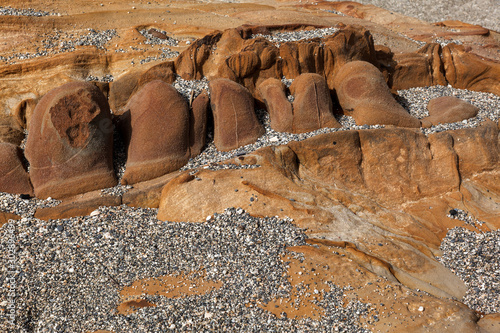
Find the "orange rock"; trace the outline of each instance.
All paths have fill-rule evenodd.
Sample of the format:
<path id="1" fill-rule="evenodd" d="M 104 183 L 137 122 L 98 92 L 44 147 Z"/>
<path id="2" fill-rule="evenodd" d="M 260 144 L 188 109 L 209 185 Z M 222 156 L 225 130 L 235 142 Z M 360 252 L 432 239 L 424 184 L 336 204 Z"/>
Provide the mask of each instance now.
<path id="1" fill-rule="evenodd" d="M 391 76 L 391 89 L 398 90 L 408 89 L 414 87 L 420 87 L 436 85 L 447 85 L 441 57 L 441 46 L 435 43 L 431 43 L 424 46 L 416 52 L 412 53 L 403 53 L 393 55 L 395 66 L 389 69 Z"/>
<path id="2" fill-rule="evenodd" d="M 285 88 L 283 84 L 279 79 L 270 78 L 262 82 L 258 87 L 258 92 L 265 103 L 270 119 L 270 127 L 279 132 L 293 132 L 292 123 L 293 116 L 292 105 L 288 100 L 285 93 Z"/>
<path id="3" fill-rule="evenodd" d="M 127 110 L 123 116 L 123 123 L 130 128 L 130 132 L 124 135 L 129 138 L 126 169 L 122 179 L 122 184 L 132 184 L 158 177 L 176 170 L 185 164 L 190 157 L 189 146 L 189 110 L 187 102 L 172 86 L 159 79 L 145 84 L 131 99 L 125 108 Z"/>
<path id="4" fill-rule="evenodd" d="M 196 97 L 192 103 L 191 107 L 189 127 L 190 157 L 194 157 L 200 154 L 205 145 L 206 136 L 207 128 L 207 123 L 209 100 L 208 92 L 204 91 Z"/>
<path id="5" fill-rule="evenodd" d="M 302 133 L 316 130 L 325 127 L 332 127 L 337 128 L 341 127 L 333 115 L 333 106 L 328 87 L 324 78 L 318 74 L 310 73 L 302 74 L 290 85 L 290 92 L 294 95 L 295 99 L 293 103 L 292 133 Z"/>
<path id="6" fill-rule="evenodd" d="M 37 105 L 31 121 L 25 151 L 26 157 L 30 163 L 30 175 L 36 196 L 42 198 L 51 197 L 60 198 L 116 185 L 112 162 L 113 133 L 109 106 L 101 91 L 94 85 L 90 83 L 69 83 L 53 90 L 43 97 Z"/>
<path id="7" fill-rule="evenodd" d="M 21 219 L 21 217 L 15 214 L 9 213 L 2 211 L 0 211 L 0 228 L 6 223 L 10 220 L 17 220 Z"/>
<path id="8" fill-rule="evenodd" d="M 17 146 L 21 143 L 25 135 L 22 128 L 12 116 L 6 115 L 0 115 L 0 143 L 9 143 L 13 144 Z"/>
<path id="9" fill-rule="evenodd" d="M 423 119 L 429 121 L 432 125 L 457 122 L 477 116 L 479 109 L 473 105 L 453 96 L 443 96 L 441 97 L 435 98 L 429 101 L 427 107 L 430 116 Z"/>
<path id="10" fill-rule="evenodd" d="M 0 143 L 0 191 L 5 192 L 19 194 L 26 194 L 33 195 L 33 189 L 30 182 L 29 176 L 22 162 L 22 152 L 20 148 L 10 143 Z"/>
<path id="11" fill-rule="evenodd" d="M 255 142 L 260 136 L 264 134 L 264 130 L 262 126 L 255 115 L 253 98 L 247 89 L 236 83 L 227 79 L 216 79 L 209 82 L 212 110 L 214 117 L 214 143 L 218 150 L 227 151 Z"/>
<path id="12" fill-rule="evenodd" d="M 500 83 L 498 79 L 500 76 L 500 63 L 479 57 L 472 53 L 467 52 L 463 45 L 449 44 L 443 48 L 442 57 L 447 81 L 455 88 L 466 89 L 493 93 L 500 96 Z"/>
<path id="13" fill-rule="evenodd" d="M 367 62 L 361 61 L 353 61 L 343 66 L 338 72 L 335 77 L 334 84 L 338 99 L 341 106 L 345 113 L 352 116 L 358 125 L 374 125 L 378 124 L 389 125 L 393 125 L 403 127 L 420 127 L 420 121 L 409 115 L 407 111 L 395 101 L 391 94 L 382 74 L 375 66 Z"/>

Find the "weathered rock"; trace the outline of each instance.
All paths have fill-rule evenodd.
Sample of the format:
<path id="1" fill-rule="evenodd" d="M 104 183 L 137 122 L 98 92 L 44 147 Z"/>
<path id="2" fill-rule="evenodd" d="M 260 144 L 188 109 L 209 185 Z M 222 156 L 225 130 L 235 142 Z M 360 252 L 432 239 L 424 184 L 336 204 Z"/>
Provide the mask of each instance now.
<path id="1" fill-rule="evenodd" d="M 429 101 L 427 107 L 430 116 L 425 118 L 424 119 L 434 125 L 457 122 L 471 118 L 476 116 L 479 110 L 477 107 L 458 98 L 453 96 L 443 96 L 441 97 L 435 98 Z"/>
<path id="2" fill-rule="evenodd" d="M 96 86 L 90 83 L 75 83 L 66 84 L 51 91 L 43 97 L 37 105 L 30 124 L 28 137 L 25 151 L 26 157 L 30 163 L 30 175 L 36 196 L 42 198 L 50 196 L 54 198 L 60 198 L 116 185 L 116 179 L 114 174 L 112 160 L 113 138 L 113 131 L 109 106 L 102 93 Z"/>
<path id="3" fill-rule="evenodd" d="M 290 86 L 290 91 L 294 96 L 293 108 L 292 129 L 293 133 L 302 133 L 316 130 L 323 127 L 332 127 L 337 128 L 341 127 L 333 115 L 333 106 L 331 96 L 325 79 L 320 75 L 312 73 L 301 74 Z"/>
<path id="4" fill-rule="evenodd" d="M 374 45 L 373 38 L 370 32 L 364 28 L 359 26 L 347 26 L 332 37 L 327 38 L 324 42 L 324 72 L 327 79 L 328 87 L 332 90 L 335 88 L 334 79 L 341 68 L 348 62 L 361 61 L 365 61 L 374 64 L 376 63 L 376 55 Z"/>
<path id="5" fill-rule="evenodd" d="M 394 66 L 390 68 L 390 85 L 392 89 L 399 90 L 408 89 L 414 87 L 420 87 L 438 85 L 447 85 L 443 65 L 441 58 L 441 46 L 435 43 L 431 43 L 424 46 L 416 52 L 412 53 L 400 53 L 393 56 L 394 62 Z"/>
<path id="6" fill-rule="evenodd" d="M 129 138 L 126 169 L 122 179 L 122 184 L 132 184 L 158 177 L 178 169 L 186 163 L 190 156 L 189 148 L 190 144 L 189 133 L 189 110 L 187 102 L 177 91 L 174 87 L 160 80 L 155 80 L 145 85 L 130 99 L 125 108 L 122 121 L 129 130 L 124 136 Z"/>
<path id="7" fill-rule="evenodd" d="M 293 130 L 292 124 L 293 114 L 292 105 L 285 95 L 285 86 L 279 79 L 269 78 L 260 84 L 257 89 L 260 96 L 265 103 L 270 119 L 270 125 L 273 130 L 280 132 L 292 132 Z"/>
<path id="8" fill-rule="evenodd" d="M 264 130 L 257 118 L 254 109 L 254 105 L 253 98 L 247 89 L 240 85 L 228 79 L 217 79 L 210 81 L 209 86 L 211 98 L 211 105 L 214 118 L 214 143 L 218 150 L 227 151 L 255 142 L 260 136 L 264 134 Z"/>
<path id="9" fill-rule="evenodd" d="M 228 66 L 234 73 L 238 78 L 243 78 L 253 74 L 256 70 L 260 68 L 260 60 L 258 56 L 255 52 L 251 51 L 243 51 L 233 55 L 229 57 L 226 61 Z"/>
<path id="10" fill-rule="evenodd" d="M 5 143 L 10 143 L 16 145 L 20 145 L 21 141 L 23 140 L 25 135 L 22 128 L 12 116 L 4 115 L 0 115 L 0 143 L 4 142 Z"/>
<path id="11" fill-rule="evenodd" d="M 343 66 L 339 71 L 335 77 L 334 84 L 338 99 L 341 106 L 345 113 L 352 116 L 358 125 L 374 125 L 378 124 L 389 125 L 393 125 L 403 127 L 420 127 L 420 121 L 409 115 L 407 111 L 400 105 L 396 101 L 392 96 L 381 72 L 373 65 L 367 62 L 361 61 L 353 61 Z"/>
<path id="12" fill-rule="evenodd" d="M 5 192 L 17 194 L 26 194 L 33 195 L 33 189 L 30 182 L 29 176 L 24 167 L 22 160 L 23 156 L 20 148 L 10 143 L 0 143 L 0 192 Z"/>
<path id="13" fill-rule="evenodd" d="M 207 130 L 207 124 L 209 101 L 208 92 L 204 91 L 194 99 L 191 106 L 189 126 L 190 157 L 194 157 L 200 154 L 205 145 Z"/>
<path id="14" fill-rule="evenodd" d="M 472 53 L 467 52 L 465 46 L 452 43 L 445 46 L 442 52 L 442 57 L 447 81 L 455 88 L 465 89 L 488 92 L 500 95 L 500 84 L 498 79 L 500 76 L 500 62 L 482 58 Z"/>

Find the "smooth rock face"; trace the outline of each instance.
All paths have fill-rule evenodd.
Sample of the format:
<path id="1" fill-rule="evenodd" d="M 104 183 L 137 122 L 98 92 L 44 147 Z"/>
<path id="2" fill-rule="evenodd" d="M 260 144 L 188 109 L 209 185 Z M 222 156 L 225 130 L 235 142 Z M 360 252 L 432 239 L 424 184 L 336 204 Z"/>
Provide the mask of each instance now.
<path id="1" fill-rule="evenodd" d="M 260 136 L 264 134 L 264 130 L 257 118 L 254 109 L 254 104 L 253 97 L 247 89 L 233 81 L 226 79 L 217 79 L 210 81 L 209 86 L 211 97 L 211 103 L 214 120 L 214 143 L 218 150 L 227 151 L 255 142 Z"/>
<path id="2" fill-rule="evenodd" d="M 20 148 L 10 143 L 0 143 L 0 192 L 4 192 L 18 194 L 26 194 L 33 195 L 33 189 L 29 180 L 29 176 L 24 167 L 22 161 L 22 153 Z"/>
<path id="3" fill-rule="evenodd" d="M 66 84 L 51 91 L 42 98 L 36 107 L 30 123 L 28 137 L 25 151 L 26 157 L 30 163 L 30 175 L 36 196 L 42 198 L 48 197 L 59 198 L 117 185 L 112 165 L 113 131 L 109 106 L 101 91 L 94 85 L 90 83 L 75 82 Z"/>
<path id="4" fill-rule="evenodd" d="M 392 96 L 381 72 L 373 65 L 367 62 L 361 61 L 353 61 L 341 67 L 334 80 L 334 84 L 338 99 L 341 106 L 345 113 L 353 117 L 358 125 L 393 125 L 401 127 L 420 127 L 420 121 L 409 115 L 403 107 L 398 104 Z"/>
<path id="5" fill-rule="evenodd" d="M 325 127 L 333 127 L 337 128 L 341 127 L 333 115 L 333 106 L 326 80 L 320 75 L 312 73 L 301 74 L 290 86 L 291 93 L 295 96 L 293 104 L 293 114 L 292 123 L 293 133 L 302 133 L 316 130 Z"/>
<path id="6" fill-rule="evenodd" d="M 189 133 L 190 147 L 190 157 L 194 157 L 200 154 L 206 142 L 207 122 L 208 115 L 209 97 L 207 92 L 204 91 L 194 99 L 191 106 L 190 119 L 190 129 Z"/>
<path id="7" fill-rule="evenodd" d="M 190 157 L 189 148 L 189 110 L 187 102 L 177 91 L 174 87 L 160 80 L 155 80 L 143 86 L 130 100 L 124 109 L 122 121 L 129 130 L 123 135 L 129 139 L 126 168 L 121 184 L 132 184 L 158 177 L 175 170 L 184 165 Z"/>
<path id="8" fill-rule="evenodd" d="M 284 84 L 279 80 L 274 78 L 270 78 L 262 82 L 258 87 L 258 92 L 265 103 L 270 119 L 270 125 L 273 130 L 280 132 L 293 132 L 292 124 L 293 112 L 292 105 L 286 97 Z"/>
<path id="9" fill-rule="evenodd" d="M 456 122 L 471 118 L 476 116 L 479 110 L 477 107 L 458 98 L 453 96 L 443 96 L 441 97 L 435 98 L 429 101 L 427 107 L 430 116 L 425 118 L 424 119 L 434 125 Z"/>

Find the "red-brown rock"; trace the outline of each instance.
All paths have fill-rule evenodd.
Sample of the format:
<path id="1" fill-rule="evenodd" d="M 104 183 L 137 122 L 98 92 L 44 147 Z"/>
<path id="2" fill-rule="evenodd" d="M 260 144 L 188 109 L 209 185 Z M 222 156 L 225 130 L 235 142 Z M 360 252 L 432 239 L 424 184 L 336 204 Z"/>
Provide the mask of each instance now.
<path id="1" fill-rule="evenodd" d="M 325 127 L 332 127 L 337 128 L 341 127 L 333 115 L 333 106 L 329 90 L 325 79 L 320 75 L 312 73 L 301 74 L 290 86 L 290 92 L 294 95 L 293 110 L 293 116 L 292 123 L 293 133 L 302 133 L 316 130 Z"/>
<path id="2" fill-rule="evenodd" d="M 270 119 L 270 124 L 271 128 L 279 132 L 293 132 L 292 124 L 293 114 L 292 105 L 286 97 L 284 84 L 279 80 L 274 78 L 270 78 L 262 82 L 258 87 L 258 93 L 265 103 Z"/>
<path id="3" fill-rule="evenodd" d="M 429 117 L 423 118 L 428 121 L 433 125 L 456 122 L 471 118 L 476 116 L 479 110 L 477 107 L 454 96 L 444 96 L 435 98 L 429 101 L 427 108 L 429 111 Z"/>
<path id="4" fill-rule="evenodd" d="M 178 169 L 186 163 L 190 157 L 189 148 L 189 110 L 187 102 L 177 91 L 174 87 L 160 80 L 155 80 L 143 86 L 130 100 L 124 109 L 123 120 L 125 127 L 130 126 L 130 133 L 125 133 L 125 137 L 129 138 L 126 168 L 121 184 L 132 184 L 158 177 Z"/>
<path id="5" fill-rule="evenodd" d="M 20 148 L 10 143 L 0 143 L 0 192 L 5 192 L 17 194 L 26 194 L 33 195 L 33 189 L 31 185 L 28 173 L 26 171 L 22 162 L 22 153 Z"/>
<path id="6" fill-rule="evenodd" d="M 30 124 L 25 153 L 30 165 L 30 175 L 36 196 L 42 198 L 49 197 L 60 198 L 116 185 L 116 179 L 114 174 L 112 160 L 113 138 L 113 131 L 108 103 L 102 93 L 95 85 L 88 83 L 75 82 L 66 84 L 51 91 L 42 98 L 36 107 Z"/>
<path id="7" fill-rule="evenodd" d="M 254 104 L 253 97 L 247 89 L 233 81 L 226 79 L 216 79 L 209 82 L 209 86 L 211 97 L 211 103 L 214 120 L 214 142 L 217 148 L 222 151 L 228 151 L 249 144 L 254 143 L 260 136 L 264 134 L 264 130 L 257 118 L 254 109 Z"/>
<path id="8" fill-rule="evenodd" d="M 339 71 L 335 77 L 334 82 L 335 88 L 340 105 L 346 114 L 352 116 L 358 125 L 374 125 L 378 124 L 387 125 L 393 125 L 403 127 L 420 127 L 421 124 L 419 120 L 409 115 L 403 107 L 397 103 L 392 96 L 381 72 L 373 65 L 367 62 L 361 61 L 355 61 L 345 64 Z"/>
<path id="9" fill-rule="evenodd" d="M 205 144 L 206 139 L 209 97 L 207 92 L 203 91 L 202 93 L 195 98 L 191 106 L 189 130 L 190 153 L 190 157 L 194 157 L 200 154 Z"/>

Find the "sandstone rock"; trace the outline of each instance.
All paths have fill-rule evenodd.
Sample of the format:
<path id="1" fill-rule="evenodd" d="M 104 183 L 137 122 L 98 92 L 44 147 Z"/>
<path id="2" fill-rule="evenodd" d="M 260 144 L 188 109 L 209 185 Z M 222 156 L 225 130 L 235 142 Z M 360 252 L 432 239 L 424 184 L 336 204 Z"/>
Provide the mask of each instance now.
<path id="1" fill-rule="evenodd" d="M 123 120 L 130 128 L 130 133 L 125 133 L 125 137 L 129 138 L 126 168 L 121 184 L 132 184 L 158 177 L 178 169 L 186 163 L 190 157 L 189 148 L 189 110 L 187 102 L 171 85 L 159 80 L 155 80 L 143 86 L 130 100 L 126 105 Z"/>
<path id="2" fill-rule="evenodd" d="M 428 43 L 416 52 L 412 53 L 402 53 L 394 55 L 395 66 L 390 68 L 391 76 L 391 89 L 398 90 L 408 89 L 414 87 L 420 87 L 438 85 L 447 85 L 443 65 L 441 58 L 441 45 L 434 43 Z"/>
<path id="3" fill-rule="evenodd" d="M 23 140 L 25 135 L 22 128 L 12 116 L 6 115 L 0 115 L 0 143 L 10 143 L 16 145 L 20 145 L 21 141 Z"/>
<path id="4" fill-rule="evenodd" d="M 264 130 L 262 126 L 255 115 L 253 98 L 246 88 L 228 79 L 216 79 L 209 82 L 212 110 L 214 118 L 214 142 L 217 148 L 222 151 L 228 151 L 255 142 L 260 136 L 264 134 Z"/>
<path id="5" fill-rule="evenodd" d="M 427 107 L 430 116 L 423 119 L 429 121 L 433 125 L 457 122 L 477 116 L 479 109 L 473 105 L 453 96 L 443 96 L 441 97 L 435 98 L 429 101 Z"/>
<path id="6" fill-rule="evenodd" d="M 207 128 L 207 124 L 209 101 L 208 92 L 204 91 L 194 99 L 191 106 L 189 127 L 190 157 L 194 157 L 200 154 L 205 145 Z"/>
<path id="7" fill-rule="evenodd" d="M 36 196 L 42 198 L 50 196 L 54 198 L 60 198 L 116 185 L 112 162 L 113 132 L 109 107 L 101 91 L 94 84 L 74 82 L 66 84 L 51 91 L 42 98 L 36 107 L 30 124 L 28 137 L 25 151 L 26 157 L 30 163 L 30 175 Z"/>
<path id="8" fill-rule="evenodd" d="M 290 87 L 290 91 L 294 96 L 292 125 L 293 133 L 302 133 L 316 130 L 325 127 L 341 127 L 333 115 L 333 106 L 326 80 L 321 75 L 310 73 L 302 74 L 294 81 Z"/>
<path id="9" fill-rule="evenodd" d="M 5 192 L 17 194 L 26 194 L 33 195 L 33 189 L 30 182 L 29 176 L 24 167 L 22 160 L 23 156 L 20 148 L 10 143 L 0 143 L 0 192 Z"/>
<path id="10" fill-rule="evenodd" d="M 174 83 L 175 79 L 175 74 L 174 63 L 171 61 L 167 61 L 154 66 L 150 68 L 142 74 L 140 76 L 138 80 L 138 89 L 144 85 L 149 82 L 157 80 L 161 80 L 165 82 L 170 84 Z"/>
<path id="11" fill-rule="evenodd" d="M 403 107 L 398 104 L 392 96 L 380 71 L 373 65 L 367 62 L 361 61 L 353 61 L 343 66 L 339 71 L 335 77 L 334 84 L 338 99 L 341 106 L 345 113 L 352 116 L 358 125 L 374 125 L 378 124 L 389 125 L 393 125 L 403 127 L 420 127 L 420 121 L 409 115 Z"/>
<path id="12" fill-rule="evenodd" d="M 97 190 L 66 198 L 59 205 L 51 207 L 45 207 L 37 209 L 35 213 L 35 218 L 43 220 L 58 219 L 65 219 L 80 216 L 85 216 L 102 206 L 117 206 L 121 205 L 121 197 L 119 196 L 102 195 L 101 190 Z"/>
<path id="13" fill-rule="evenodd" d="M 447 45 L 443 48 L 442 57 L 447 81 L 455 88 L 465 89 L 488 92 L 500 95 L 500 84 L 498 80 L 500 76 L 500 63 L 488 59 L 482 58 L 472 53 L 467 52 L 464 46 L 452 43 Z"/>
<path id="14" fill-rule="evenodd" d="M 28 128 L 29 126 L 32 115 L 37 103 L 37 100 L 33 98 L 29 98 L 20 102 L 15 108 L 12 113 L 12 115 L 16 120 L 18 125 L 19 125 L 23 128 Z"/>
<path id="15" fill-rule="evenodd" d="M 226 61 L 228 66 L 234 73 L 238 78 L 242 78 L 246 77 L 250 75 L 260 68 L 260 60 L 258 56 L 255 52 L 251 51 L 243 51 L 229 57 Z"/>
<path id="16" fill-rule="evenodd" d="M 279 79 L 270 78 L 262 82 L 258 87 L 258 92 L 265 103 L 270 119 L 270 127 L 279 132 L 292 132 L 293 130 L 292 124 L 293 114 L 292 105 L 287 98 L 285 92 L 285 86 Z"/>
<path id="17" fill-rule="evenodd" d="M 335 87 L 334 80 L 339 70 L 348 62 L 361 61 L 365 61 L 374 64 L 376 63 L 376 55 L 374 45 L 373 38 L 369 31 L 362 27 L 358 26 L 347 26 L 331 37 L 327 38 L 324 42 L 324 72 L 327 79 L 328 86 L 332 91 Z"/>

